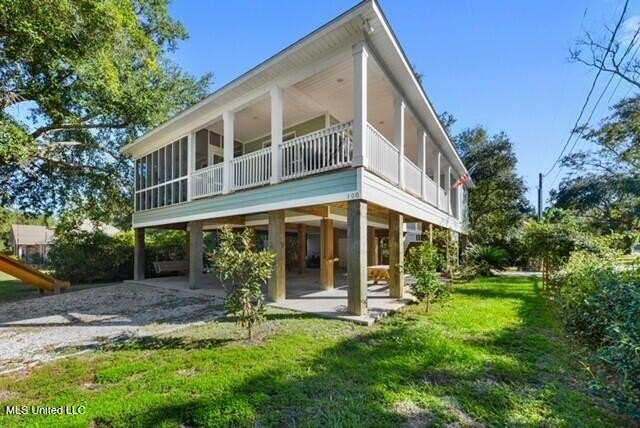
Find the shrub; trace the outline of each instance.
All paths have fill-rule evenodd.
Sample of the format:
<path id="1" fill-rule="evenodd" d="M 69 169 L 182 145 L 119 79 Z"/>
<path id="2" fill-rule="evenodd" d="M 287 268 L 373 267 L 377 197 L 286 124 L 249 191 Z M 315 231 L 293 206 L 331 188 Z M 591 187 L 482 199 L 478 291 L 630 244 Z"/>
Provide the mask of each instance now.
<path id="1" fill-rule="evenodd" d="M 573 253 L 566 265 L 554 278 L 554 282 L 562 284 L 559 294 L 561 308 L 565 323 L 570 331 L 597 346 L 600 358 L 612 367 L 619 375 L 621 389 L 617 395 L 620 402 L 631 409 L 639 417 L 638 409 L 640 405 L 640 266 L 634 265 L 623 269 L 617 263 L 618 253 L 612 251 L 598 254 L 582 251 Z"/>
<path id="2" fill-rule="evenodd" d="M 126 279 L 131 277 L 133 270 L 133 237 L 131 232 L 122 232 L 112 237 L 101 232 L 67 231 L 56 234 L 56 238 L 48 254 L 49 262 L 58 277 L 75 283 L 80 282 L 86 283 L 101 282 Z"/>
<path id="3" fill-rule="evenodd" d="M 440 279 L 436 271 L 440 261 L 440 257 L 436 248 L 424 240 L 420 245 L 410 248 L 406 256 L 406 260 L 402 268 L 403 271 L 413 276 L 415 280 L 410 286 L 413 294 L 419 301 L 426 302 L 426 310 L 429 311 L 432 303 L 445 297 L 448 293 L 448 288 Z"/>
<path id="4" fill-rule="evenodd" d="M 551 284 L 551 279 L 567 262 L 574 251 L 584 251 L 594 253 L 608 252 L 610 242 L 581 230 L 576 221 L 569 213 L 558 209 L 553 209 L 546 213 L 542 221 L 529 221 L 525 226 L 523 238 L 525 247 L 529 257 L 535 258 L 543 262 L 543 282 L 545 286 Z"/>
<path id="5" fill-rule="evenodd" d="M 459 254 L 459 247 L 458 242 L 453 238 L 453 233 L 449 230 L 437 229 L 433 231 L 433 245 L 438 253 L 437 264 L 437 269 L 445 274 L 453 280 L 455 271 L 458 269 L 459 265 L 458 252 Z"/>
<path id="6" fill-rule="evenodd" d="M 488 276 L 493 275 L 492 270 L 502 270 L 506 268 L 508 264 L 509 258 L 507 251 L 501 248 L 489 245 L 469 244 L 464 253 L 462 267 L 463 274 L 468 277 L 479 276 Z"/>
<path id="7" fill-rule="evenodd" d="M 256 251 L 254 243 L 254 231 L 248 228 L 239 234 L 234 233 L 230 227 L 224 227 L 219 236 L 219 247 L 211 252 L 209 258 L 212 265 L 223 279 L 231 282 L 225 302 L 225 308 L 227 312 L 236 316 L 239 324 L 247 329 L 248 337 L 252 339 L 252 332 L 253 326 L 264 318 L 265 309 L 262 288 L 271 276 L 275 257 L 273 253 L 266 250 Z"/>

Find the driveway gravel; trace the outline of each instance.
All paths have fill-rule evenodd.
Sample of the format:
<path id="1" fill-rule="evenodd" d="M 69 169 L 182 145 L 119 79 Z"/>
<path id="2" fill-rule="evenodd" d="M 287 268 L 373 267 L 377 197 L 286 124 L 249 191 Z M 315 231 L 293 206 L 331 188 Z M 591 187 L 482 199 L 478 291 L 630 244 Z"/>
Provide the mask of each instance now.
<path id="1" fill-rule="evenodd" d="M 133 284 L 117 284 L 110 286 L 100 287 L 8 303 L 0 304 L 0 374 L 24 368 L 69 354 L 93 349 L 104 341 L 159 334 L 211 320 L 223 315 L 220 298 L 185 290 L 173 290 Z"/>

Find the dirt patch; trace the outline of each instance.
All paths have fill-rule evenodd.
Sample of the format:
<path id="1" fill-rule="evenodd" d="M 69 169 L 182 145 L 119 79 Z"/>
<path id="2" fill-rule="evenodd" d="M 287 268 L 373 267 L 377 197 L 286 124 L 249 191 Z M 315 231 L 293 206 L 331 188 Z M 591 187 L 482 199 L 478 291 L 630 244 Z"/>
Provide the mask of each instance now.
<path id="1" fill-rule="evenodd" d="M 111 286 L 103 287 L 15 302 L 0 305 L 0 374 L 22 367 L 27 367 L 65 355 L 82 352 L 119 339 L 152 336 L 222 317 L 221 300 L 213 296 L 178 290 L 171 290 L 131 284 L 118 284 Z"/>
<path id="2" fill-rule="evenodd" d="M 417 404 L 410 400 L 405 400 L 395 404 L 394 407 L 395 412 L 407 418 L 407 422 L 403 426 L 407 428 L 415 428 L 431 426 L 433 425 L 433 416 L 431 412 L 418 406 Z"/>

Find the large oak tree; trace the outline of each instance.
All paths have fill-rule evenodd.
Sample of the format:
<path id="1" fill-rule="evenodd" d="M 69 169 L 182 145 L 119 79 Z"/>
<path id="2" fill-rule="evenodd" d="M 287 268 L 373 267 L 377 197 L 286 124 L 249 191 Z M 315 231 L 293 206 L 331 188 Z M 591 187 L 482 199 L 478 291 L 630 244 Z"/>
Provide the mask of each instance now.
<path id="1" fill-rule="evenodd" d="M 125 217 L 130 213 L 131 163 L 118 152 L 123 145 L 204 96 L 211 80 L 209 75 L 198 78 L 185 74 L 168 56 L 187 35 L 184 27 L 169 16 L 166 0 L 0 0 L 0 183 L 0 202 L 37 213 L 55 213 L 64 210 L 79 210 L 92 218 L 109 218 L 115 213 Z"/>

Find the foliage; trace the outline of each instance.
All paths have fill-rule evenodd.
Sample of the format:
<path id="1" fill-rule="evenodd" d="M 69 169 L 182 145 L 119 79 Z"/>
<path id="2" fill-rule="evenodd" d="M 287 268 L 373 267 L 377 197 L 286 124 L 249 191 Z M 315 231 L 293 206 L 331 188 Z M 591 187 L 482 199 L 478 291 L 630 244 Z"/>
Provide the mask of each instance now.
<path id="1" fill-rule="evenodd" d="M 247 329 L 249 338 L 252 338 L 253 326 L 264 319 L 265 308 L 262 288 L 271 276 L 276 255 L 266 250 L 256 251 L 254 231 L 248 227 L 238 234 L 234 233 L 230 227 L 223 227 L 219 237 L 219 247 L 212 252 L 209 258 L 212 265 L 219 274 L 223 280 L 230 281 L 231 288 L 225 302 L 225 308 L 227 312 L 236 315 L 239 324 Z"/>
<path id="2" fill-rule="evenodd" d="M 61 278 L 76 283 L 85 283 L 102 282 L 129 279 L 133 271 L 133 236 L 131 232 L 122 232 L 112 237 L 100 232 L 89 232 L 73 230 L 57 234 L 48 254 L 49 262 L 56 275 Z"/>
<path id="3" fill-rule="evenodd" d="M 581 250 L 597 253 L 601 253 L 609 248 L 609 242 L 582 230 L 571 213 L 556 209 L 552 209 L 546 212 L 541 222 L 533 220 L 526 223 L 523 236 L 524 245 L 529 256 L 543 261 L 543 278 L 545 285 L 549 285 L 553 274 L 557 272 L 567 262 L 574 251 Z"/>
<path id="4" fill-rule="evenodd" d="M 402 270 L 410 275 L 414 277 L 414 282 L 410 284 L 413 295 L 420 301 L 426 302 L 426 310 L 429 311 L 432 303 L 440 300 L 447 296 L 449 290 L 440 279 L 436 271 L 437 268 L 440 263 L 440 257 L 436 248 L 424 240 L 420 245 L 414 246 L 408 250 Z"/>
<path id="5" fill-rule="evenodd" d="M 266 321 L 260 328 L 265 340 L 250 343 L 234 340 L 245 332 L 228 319 L 198 323 L 168 334 L 127 342 L 127 347 L 66 358 L 33 368 L 20 376 L 0 376 L 0 390 L 8 391 L 2 405 L 72 402 L 86 404 L 86 413 L 73 416 L 73 426 L 184 426 L 197 427 L 250 426 L 271 427 L 294 426 L 472 426 L 634 427 L 634 423 L 588 389 L 590 377 L 577 361 L 590 360 L 591 350 L 578 347 L 564 334 L 547 299 L 539 291 L 533 278 L 491 278 L 460 284 L 446 308 L 437 307 L 427 314 L 422 307 L 411 306 L 370 327 L 269 308 Z M 33 415 L 3 416 L 4 425 L 27 427 L 69 425 L 69 415 Z"/>
<path id="6" fill-rule="evenodd" d="M 459 246 L 457 240 L 455 240 L 451 231 L 444 229 L 433 229 L 433 244 L 438 254 L 438 259 L 437 270 L 441 271 L 447 275 L 450 279 L 454 279 L 454 274 L 457 270 L 459 266 L 459 259 L 458 255 L 459 251 Z"/>
<path id="7" fill-rule="evenodd" d="M 49 264 L 59 277 L 77 283 L 86 283 L 116 281 L 131 279 L 133 272 L 134 239 L 132 231 L 121 232 L 113 236 L 109 236 L 100 231 L 88 232 L 72 228 L 67 224 L 63 227 L 57 227 L 56 236 L 49 253 Z M 164 230 L 154 230 L 147 233 L 145 237 L 145 276 L 154 276 L 153 261 L 180 260 L 186 259 L 186 240 L 184 231 Z"/>
<path id="8" fill-rule="evenodd" d="M 187 34 L 181 24 L 170 18 L 166 0 L 67 0 L 38 2 L 31 0 L 0 1 L 0 182 L 0 203 L 5 206 L 13 205 L 39 213 L 52 213 L 70 209 L 82 211 L 85 217 L 110 221 L 114 216 L 127 218 L 130 214 L 131 164 L 120 152 L 121 147 L 154 126 L 203 97 L 211 76 L 197 79 L 181 71 L 167 56 Z"/>
<path id="9" fill-rule="evenodd" d="M 493 275 L 492 270 L 502 270 L 507 267 L 509 258 L 506 250 L 502 248 L 489 245 L 473 244 L 469 244 L 465 250 L 463 257 L 462 269 L 465 277 L 485 276 L 489 276 Z"/>
<path id="10" fill-rule="evenodd" d="M 583 137 L 596 149 L 580 151 L 563 157 L 562 164 L 569 169 L 570 173 L 550 195 L 554 206 L 572 211 L 582 219 L 585 226 L 596 233 L 607 234 L 614 232 L 623 233 L 640 230 L 640 96 L 620 100 L 613 108 L 613 114 L 602 122 L 599 127 L 592 128 L 582 127 Z M 627 248 L 633 243 L 627 240 Z"/>
<path id="11" fill-rule="evenodd" d="M 470 238 L 472 242 L 505 247 L 517 232 L 525 219 L 532 211 L 526 196 L 526 187 L 522 178 L 517 175 L 516 170 L 517 161 L 513 148 L 513 144 L 506 134 L 501 133 L 489 138 L 486 130 L 479 126 L 462 132 L 455 137 L 456 146 L 464 163 L 469 168 L 474 168 L 471 174 L 474 185 L 469 191 L 469 216 Z"/>
<path id="12" fill-rule="evenodd" d="M 621 268 L 618 261 L 619 254 L 612 251 L 599 254 L 576 250 L 571 256 L 568 262 L 556 276 L 556 281 L 562 283 L 560 294 L 561 307 L 564 320 L 571 332 L 597 346 L 601 359 L 608 364 L 618 373 L 620 381 L 619 389 L 615 392 L 619 402 L 640 417 L 640 338 L 640 265 L 631 265 Z"/>

